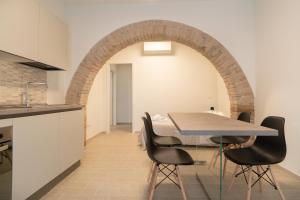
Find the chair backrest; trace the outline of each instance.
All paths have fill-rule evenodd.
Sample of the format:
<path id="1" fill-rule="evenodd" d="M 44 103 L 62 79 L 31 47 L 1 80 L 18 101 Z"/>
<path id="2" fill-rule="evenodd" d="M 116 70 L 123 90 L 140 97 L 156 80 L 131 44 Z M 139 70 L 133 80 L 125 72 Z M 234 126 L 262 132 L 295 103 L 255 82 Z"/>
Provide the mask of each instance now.
<path id="1" fill-rule="evenodd" d="M 259 148 L 264 150 L 269 153 L 275 158 L 278 163 L 284 160 L 286 155 L 287 147 L 286 149 L 285 132 L 284 127 L 285 123 L 285 119 L 281 117 L 274 116 L 271 116 L 267 117 L 262 121 L 261 126 L 267 127 L 278 131 L 278 136 L 258 136 L 254 142 L 254 146 L 259 147 Z"/>
<path id="2" fill-rule="evenodd" d="M 251 116 L 250 112 L 241 112 L 238 117 L 238 120 L 250 123 L 251 117 Z"/>
<path id="3" fill-rule="evenodd" d="M 146 118 L 148 121 L 150 130 L 152 131 L 152 137 L 155 137 L 156 135 L 154 131 L 151 117 L 149 113 L 147 112 L 145 112 Z"/>
<path id="4" fill-rule="evenodd" d="M 142 117 L 143 123 L 144 121 L 145 135 L 146 133 L 145 141 L 147 153 L 150 159 L 154 161 L 156 160 L 154 159 L 153 154 L 157 148 L 158 147 L 154 144 L 153 137 L 153 132 L 151 131 L 149 121 L 144 117 Z"/>

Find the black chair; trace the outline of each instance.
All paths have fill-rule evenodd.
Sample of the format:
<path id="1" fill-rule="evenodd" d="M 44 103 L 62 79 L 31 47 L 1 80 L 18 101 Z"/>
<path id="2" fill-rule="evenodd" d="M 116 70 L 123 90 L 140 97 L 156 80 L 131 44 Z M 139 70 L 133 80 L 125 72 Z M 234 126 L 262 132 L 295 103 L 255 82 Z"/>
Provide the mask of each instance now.
<path id="1" fill-rule="evenodd" d="M 226 145 L 233 144 L 241 144 L 246 142 L 251 138 L 248 136 L 225 136 L 223 137 L 222 138 L 222 144 Z M 250 123 L 251 118 L 251 114 L 248 112 L 241 112 L 238 117 L 237 120 L 246 122 Z M 216 144 L 220 144 L 220 137 L 211 137 L 210 140 Z"/>
<path id="2" fill-rule="evenodd" d="M 248 185 L 247 200 L 250 200 L 251 196 L 251 189 L 258 181 L 264 180 L 273 186 L 279 192 L 281 199 L 285 199 L 283 194 L 278 183 L 275 178 L 270 165 L 276 164 L 282 162 L 285 158 L 287 149 L 286 148 L 285 136 L 284 129 L 285 119 L 281 117 L 270 116 L 264 119 L 260 126 L 262 126 L 278 130 L 278 136 L 258 136 L 252 146 L 246 148 L 234 149 L 229 149 L 224 151 L 225 156 L 231 161 L 235 163 L 241 167 L 241 172 L 237 173 L 238 168 L 235 169 L 234 176 L 236 177 L 243 174 Z M 252 185 L 252 176 L 254 173 L 257 177 L 257 181 L 256 179 Z M 246 178 L 245 172 L 249 172 L 247 180 Z M 233 179 L 230 188 L 231 188 L 233 183 L 235 179 Z M 269 171 L 271 176 L 267 175 Z M 253 168 L 256 167 L 256 170 Z"/>
<path id="3" fill-rule="evenodd" d="M 145 112 L 146 117 L 149 123 L 150 129 L 151 133 L 152 132 L 154 143 L 158 145 L 159 146 L 170 147 L 182 145 L 182 143 L 177 137 L 171 136 L 160 136 L 155 133 L 153 129 L 152 120 L 149 113 L 147 112 Z"/>
<path id="4" fill-rule="evenodd" d="M 185 151 L 181 149 L 174 148 L 168 147 L 161 147 L 155 144 L 153 138 L 153 133 L 151 129 L 149 121 L 145 117 L 141 117 L 144 123 L 146 135 L 146 147 L 147 153 L 149 157 L 154 163 L 152 171 L 149 194 L 149 200 L 152 200 L 153 198 L 155 188 L 165 180 L 168 179 L 170 180 L 179 187 L 182 193 L 184 199 L 186 199 L 186 195 L 184 189 L 178 166 L 181 165 L 193 165 L 194 162 L 190 155 Z M 162 173 L 165 177 L 157 184 L 157 177 L 158 173 Z M 172 179 L 171 175 L 174 175 L 175 179 L 176 180 Z M 170 166 L 174 166 L 174 169 L 170 169 Z"/>
<path id="5" fill-rule="evenodd" d="M 238 147 L 242 144 L 247 142 L 250 138 L 250 136 L 226 136 L 222 137 L 222 144 L 225 150 L 228 146 L 232 145 L 236 147 Z M 241 112 L 238 117 L 237 120 L 246 122 L 250 123 L 251 118 L 251 114 L 248 112 Z M 220 154 L 219 150 L 217 149 L 214 153 L 209 166 L 209 170 L 212 166 L 215 166 L 217 160 Z M 221 138 L 219 137 L 211 137 L 210 140 L 214 143 L 218 145 L 220 145 L 221 141 Z M 223 170 L 223 175 L 225 178 L 226 168 L 226 162 L 227 160 L 225 159 Z"/>
<path id="6" fill-rule="evenodd" d="M 152 133 L 152 138 L 155 144 L 161 147 L 172 147 L 182 145 L 181 141 L 177 138 L 172 136 L 160 136 L 155 133 L 153 128 L 152 121 L 152 120 L 149 113 L 147 112 L 145 112 L 146 118 L 148 122 L 150 130 Z M 150 170 L 147 180 L 149 183 L 152 173 L 152 168 L 154 167 L 151 167 Z M 155 164 L 154 162 L 153 165 Z"/>

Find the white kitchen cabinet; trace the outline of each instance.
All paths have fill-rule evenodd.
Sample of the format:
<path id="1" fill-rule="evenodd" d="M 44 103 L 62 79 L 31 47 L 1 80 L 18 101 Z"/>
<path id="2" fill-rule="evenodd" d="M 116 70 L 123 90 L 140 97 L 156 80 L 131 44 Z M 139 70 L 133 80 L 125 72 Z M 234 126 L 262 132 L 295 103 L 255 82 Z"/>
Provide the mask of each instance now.
<path id="1" fill-rule="evenodd" d="M 68 67 L 69 61 L 68 44 L 69 38 L 68 25 L 55 15 L 37 0 L 0 0 L 0 25 L 1 29 L 0 34 L 0 50 L 4 51 L 36 61 L 66 70 Z"/>
<path id="2" fill-rule="evenodd" d="M 67 169 L 80 160 L 83 154 L 83 126 L 84 122 L 82 110 L 74 110 L 76 111 L 71 111 L 25 117 L 12 119 L 13 131 L 13 172 L 12 195 L 12 200 L 23 200 L 29 197 Z"/>
<path id="3" fill-rule="evenodd" d="M 35 60 L 37 60 L 38 50 L 38 34 L 39 12 L 39 5 L 37 0 L 0 0 L 0 25 L 1 29 L 0 34 L 0 50 L 5 51 L 24 57 Z"/>
<path id="4" fill-rule="evenodd" d="M 13 179 L 12 200 L 18 200 L 25 199 L 31 195 L 59 174 L 59 114 L 53 114 L 41 115 L 18 118 L 13 120 Z"/>
<path id="5" fill-rule="evenodd" d="M 83 155 L 84 141 L 84 126 L 83 121 L 84 123 L 84 117 L 82 109 L 77 111 L 73 111 L 60 113 L 60 154 L 59 152 L 60 158 L 60 171 L 62 172 L 66 169 L 73 165 L 76 162 L 81 159 L 82 155 Z"/>
<path id="6" fill-rule="evenodd" d="M 38 60 L 43 63 L 64 69 L 66 70 L 68 65 L 68 28 L 66 24 L 59 18 L 51 13 L 46 7 L 40 6 L 40 15 L 39 30 L 38 53 Z"/>

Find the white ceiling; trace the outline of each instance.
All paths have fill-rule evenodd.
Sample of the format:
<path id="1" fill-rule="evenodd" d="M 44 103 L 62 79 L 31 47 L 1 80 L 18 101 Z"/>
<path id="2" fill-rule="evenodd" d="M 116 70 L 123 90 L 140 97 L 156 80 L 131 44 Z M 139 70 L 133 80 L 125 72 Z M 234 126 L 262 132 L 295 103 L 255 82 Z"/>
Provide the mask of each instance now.
<path id="1" fill-rule="evenodd" d="M 189 1 L 189 2 L 206 1 L 212 1 L 210 0 L 63 0 L 64 2 L 69 4 L 76 3 L 88 4 L 89 3 L 145 3 L 162 2 L 185 2 Z"/>

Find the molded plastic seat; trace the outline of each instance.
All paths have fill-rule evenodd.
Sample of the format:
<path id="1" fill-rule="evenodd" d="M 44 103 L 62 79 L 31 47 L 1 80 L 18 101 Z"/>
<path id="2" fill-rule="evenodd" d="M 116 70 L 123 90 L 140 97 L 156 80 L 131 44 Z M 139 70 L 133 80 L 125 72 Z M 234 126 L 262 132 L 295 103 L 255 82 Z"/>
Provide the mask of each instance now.
<path id="1" fill-rule="evenodd" d="M 223 137 L 222 138 L 222 144 L 226 145 L 233 144 L 241 144 L 247 142 L 250 138 L 250 136 L 225 136 Z M 237 120 L 238 120 L 250 123 L 250 113 L 248 112 L 241 112 Z M 213 143 L 217 144 L 221 144 L 220 137 L 211 137 L 210 139 Z"/>
<path id="2" fill-rule="evenodd" d="M 182 145 L 182 143 L 177 137 L 171 136 L 160 136 L 155 133 L 153 129 L 152 120 L 149 113 L 147 112 L 145 112 L 146 117 L 149 123 L 150 129 L 151 132 L 152 130 L 153 139 L 156 145 L 157 144 L 159 146 L 169 147 Z"/>
<path id="3" fill-rule="evenodd" d="M 155 135 L 153 139 L 156 144 L 160 146 L 170 147 L 182 145 L 181 141 L 178 138 L 170 136 L 163 136 Z"/>
<path id="4" fill-rule="evenodd" d="M 180 165 L 190 165 L 194 164 L 194 162 L 191 156 L 185 151 L 181 149 L 171 148 L 158 148 L 153 154 L 153 156 L 157 163 L 161 164 Z"/>
<path id="5" fill-rule="evenodd" d="M 244 143 L 248 141 L 250 137 L 246 136 L 226 136 L 222 138 L 222 143 L 226 145 L 231 144 L 240 144 Z M 221 143 L 220 141 L 220 137 L 213 137 L 209 139 L 216 144 L 220 144 Z"/>
<path id="6" fill-rule="evenodd" d="M 253 166 L 260 165 L 267 165 L 279 163 L 277 157 L 273 153 L 264 151 L 264 149 L 256 148 L 254 145 L 253 147 L 236 149 L 225 150 L 224 153 L 227 158 L 233 162 L 239 165 L 255 165 Z"/>
<path id="7" fill-rule="evenodd" d="M 224 153 L 227 158 L 233 162 L 240 165 L 254 165 L 252 166 L 261 165 L 268 165 L 275 164 L 279 163 L 283 161 L 286 155 L 286 146 L 284 132 L 284 127 L 285 119 L 281 117 L 277 117 L 271 116 L 264 119 L 261 125 L 262 126 L 278 130 L 278 136 L 258 136 L 252 146 L 246 148 L 234 149 L 225 150 Z"/>

